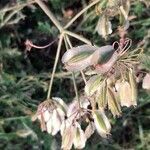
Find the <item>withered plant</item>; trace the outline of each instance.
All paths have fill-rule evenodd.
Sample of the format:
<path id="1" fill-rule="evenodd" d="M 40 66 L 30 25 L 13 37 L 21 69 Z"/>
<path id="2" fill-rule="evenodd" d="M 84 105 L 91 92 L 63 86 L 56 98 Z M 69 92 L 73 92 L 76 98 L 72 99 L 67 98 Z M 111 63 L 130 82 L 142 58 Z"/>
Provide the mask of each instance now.
<path id="1" fill-rule="evenodd" d="M 38 119 L 41 125 L 41 130 L 47 132 L 53 136 L 60 132 L 62 139 L 62 143 L 61 148 L 67 150 L 71 149 L 74 144 L 75 149 L 80 149 L 84 148 L 87 140 L 96 130 L 102 138 L 107 138 L 111 133 L 111 126 L 110 117 L 118 117 L 122 115 L 122 111 L 121 107 L 125 106 L 128 107 L 132 106 L 136 107 L 137 103 L 137 95 L 138 93 L 137 88 L 136 69 L 139 64 L 139 59 L 144 50 L 140 48 L 134 49 L 132 47 L 132 39 L 128 38 L 128 29 L 130 26 L 130 19 L 129 15 L 130 7 L 130 0 L 93 0 L 82 10 L 69 20 L 69 22 L 64 26 L 59 22 L 47 6 L 42 0 L 34 0 L 29 3 L 36 3 L 45 13 L 58 29 L 59 33 L 56 37 L 58 41 L 58 45 L 55 60 L 47 94 L 47 99 L 39 105 L 36 114 L 31 118 L 34 120 Z M 105 45 L 100 47 L 81 35 L 75 33 L 69 30 L 69 27 L 82 15 L 92 7 L 94 14 L 100 17 L 95 28 L 96 32 L 105 39 L 114 32 L 112 26 L 111 20 L 114 18 L 119 18 L 119 21 L 116 32 L 119 38 L 118 41 L 114 41 L 108 45 Z M 60 98 L 51 95 L 52 87 L 57 66 L 59 59 L 60 59 L 66 70 L 72 73 L 72 78 L 76 97 L 68 105 Z M 80 72 L 82 78 L 85 85 L 83 93 L 79 93 L 75 77 L 75 72 Z M 44 48 L 50 46 L 53 42 L 43 47 L 34 45 L 31 41 L 27 40 L 25 44 L 28 51 L 32 50 L 32 47 L 37 48 Z M 62 58 L 59 58 L 63 43 L 65 46 L 66 51 L 63 55 Z M 74 38 L 84 44 L 81 45 L 73 45 L 72 38 Z M 144 88 L 148 86 L 144 84 Z"/>
<path id="2" fill-rule="evenodd" d="M 56 56 L 48 91 L 47 99 L 39 105 L 37 112 L 34 116 L 34 121 L 37 117 L 40 122 L 42 131 L 47 131 L 50 135 L 55 135 L 60 131 L 62 138 L 62 149 L 71 149 L 73 144 L 75 148 L 80 149 L 84 148 L 87 140 L 95 131 L 95 130 L 104 138 L 111 134 L 111 124 L 105 112 L 111 112 L 114 117 L 120 117 L 122 112 L 121 107 L 125 106 L 128 107 L 132 106 L 136 107 L 137 103 L 137 98 L 136 73 L 135 69 L 139 63 L 139 57 L 143 50 L 141 49 L 132 49 L 132 39 L 127 37 L 127 31 L 130 25 L 129 20 L 130 1 L 123 1 L 95 0 L 93 1 L 77 14 L 64 26 L 57 20 L 45 3 L 40 0 L 35 0 L 35 1 L 55 25 L 58 29 L 60 33 L 56 38 L 59 38 Z M 111 44 L 100 47 L 91 43 L 87 38 L 72 32 L 68 29 L 75 21 L 89 9 L 95 7 L 95 13 L 100 16 L 97 25 L 95 28 L 99 35 L 106 39 L 113 32 L 110 18 L 119 17 L 119 24 L 117 28 L 118 34 L 120 38 L 119 41 L 115 41 Z M 51 91 L 55 73 L 62 47 L 63 41 L 67 50 L 62 57 L 61 60 L 66 70 L 72 72 L 72 77 L 76 96 L 68 106 L 61 98 L 53 97 Z M 85 84 L 84 93 L 79 94 L 74 74 L 79 71 Z M 74 46 L 70 38 L 72 37 L 84 43 L 82 45 Z M 26 45 L 29 51 L 32 47 L 41 48 L 34 45 L 29 41 L 26 41 Z M 82 126 L 83 124 L 87 126 L 83 130 Z"/>

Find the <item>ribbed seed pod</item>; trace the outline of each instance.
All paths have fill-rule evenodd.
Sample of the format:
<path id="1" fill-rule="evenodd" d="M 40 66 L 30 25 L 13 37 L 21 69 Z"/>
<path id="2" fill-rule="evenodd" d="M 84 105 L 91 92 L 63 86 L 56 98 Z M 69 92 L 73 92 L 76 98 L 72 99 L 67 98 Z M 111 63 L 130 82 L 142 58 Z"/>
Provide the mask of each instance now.
<path id="1" fill-rule="evenodd" d="M 131 87 L 131 102 L 133 106 L 136 106 L 137 104 L 137 88 L 134 74 L 132 69 L 130 69 L 129 74 L 129 83 Z"/>
<path id="2" fill-rule="evenodd" d="M 81 128 L 80 124 L 76 122 L 75 126 L 76 124 L 76 126 L 74 138 L 73 142 L 74 144 L 75 149 L 83 149 L 85 147 L 86 141 L 87 140 L 86 136 L 84 132 Z"/>
<path id="3" fill-rule="evenodd" d="M 99 49 L 97 47 L 89 45 L 81 45 L 81 46 L 70 48 L 72 49 L 67 50 L 64 54 L 62 58 L 62 63 L 66 64 L 65 65 L 65 68 L 70 71 L 78 71 L 82 70 L 91 65 L 91 61 L 92 55 L 95 51 L 97 49 Z"/>
<path id="4" fill-rule="evenodd" d="M 99 88 L 98 92 L 97 90 L 96 100 L 98 104 L 98 107 L 104 109 L 106 107 L 107 103 L 106 95 L 107 91 L 107 82 L 105 79 Z"/>
<path id="5" fill-rule="evenodd" d="M 112 58 L 112 57 L 115 51 L 114 47 L 110 45 L 105 45 L 107 46 L 103 46 L 99 48 L 93 53 L 93 57 L 91 61 L 94 62 L 96 62 L 95 64 L 102 64 L 100 65 L 105 64 Z M 96 60 L 96 58 L 97 59 L 97 63 Z"/>
<path id="6" fill-rule="evenodd" d="M 124 81 L 123 80 L 120 84 L 119 90 L 119 94 L 121 106 L 131 107 L 130 106 L 132 105 L 131 100 L 131 87 L 129 83 L 130 82 Z"/>
<path id="7" fill-rule="evenodd" d="M 94 75 L 96 76 L 91 77 L 86 84 L 85 89 L 85 93 L 89 96 L 93 95 L 98 89 L 100 85 L 102 78 L 102 77 L 98 75 Z"/>
<path id="8" fill-rule="evenodd" d="M 98 21 L 97 25 L 95 30 L 97 31 L 99 35 L 100 35 L 104 38 L 106 39 L 108 35 L 112 33 L 112 24 L 111 23 L 106 15 L 102 15 Z"/>
<path id="9" fill-rule="evenodd" d="M 110 134 L 111 126 L 109 121 L 104 112 L 105 111 L 99 110 L 97 110 L 93 112 L 93 117 L 95 126 L 99 134 L 103 137 L 107 137 L 108 134 Z"/>
<path id="10" fill-rule="evenodd" d="M 108 99 L 108 107 L 110 110 L 114 117 L 122 115 L 121 114 L 121 108 L 117 99 L 116 98 L 114 93 L 111 88 L 108 87 L 107 93 Z"/>

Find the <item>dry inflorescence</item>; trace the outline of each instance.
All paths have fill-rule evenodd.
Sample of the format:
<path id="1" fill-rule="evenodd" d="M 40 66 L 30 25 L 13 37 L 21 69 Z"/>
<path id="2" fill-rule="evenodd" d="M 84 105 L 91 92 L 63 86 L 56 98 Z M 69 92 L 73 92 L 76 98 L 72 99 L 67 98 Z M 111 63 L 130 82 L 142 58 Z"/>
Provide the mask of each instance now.
<path id="1" fill-rule="evenodd" d="M 74 17 L 64 28 L 65 32 L 56 19 L 52 16 L 50 11 L 45 11 L 56 26 L 62 32 L 60 35 L 57 53 L 53 71 L 54 76 L 62 42 L 64 40 L 67 51 L 63 55 L 61 60 L 67 70 L 72 72 L 73 76 L 74 77 L 74 72 L 80 71 L 85 83 L 84 93 L 80 96 L 79 96 L 74 78 L 73 78 L 76 97 L 68 106 L 61 98 L 54 97 L 50 99 L 48 93 L 48 99 L 39 105 L 37 112 L 35 116 L 40 122 L 42 131 L 46 131 L 52 135 L 56 135 L 59 131 L 62 137 L 62 143 L 61 148 L 67 150 L 71 149 L 73 145 L 77 149 L 83 149 L 87 141 L 96 130 L 102 138 L 106 138 L 110 135 L 111 129 L 111 124 L 106 112 L 113 115 L 113 117 L 120 117 L 122 112 L 121 107 L 137 106 L 137 98 L 136 71 L 136 67 L 139 63 L 139 57 L 142 53 L 142 49 L 129 50 L 132 44 L 131 39 L 126 38 L 127 30 L 129 26 L 129 21 L 128 16 L 130 5 L 129 1 L 114 1 L 104 0 L 98 4 L 98 1 L 95 2 L 97 11 L 100 16 L 96 29 L 96 30 L 102 37 L 106 39 L 108 35 L 112 33 L 110 18 L 119 15 L 120 17 L 120 25 L 118 28 L 120 38 L 119 42 L 115 42 L 111 45 L 107 45 L 100 47 L 94 45 L 90 45 L 90 42 L 86 39 L 76 34 L 66 30 L 83 12 L 87 9 L 90 5 Z M 81 45 L 77 47 L 73 47 L 69 38 L 69 35 L 87 44 Z M 148 87 L 145 82 L 149 75 L 146 75 L 143 84 L 144 89 Z M 39 0 L 36 0 L 41 8 L 46 8 Z M 53 81 L 53 75 L 50 83 L 50 92 Z"/>
<path id="2" fill-rule="evenodd" d="M 119 117 L 121 114 L 121 107 L 124 106 L 128 107 L 137 105 L 137 90 L 134 70 L 134 66 L 138 63 L 138 58 L 142 51 L 140 49 L 136 50 L 130 52 L 128 49 L 130 48 L 130 40 L 126 39 L 123 47 L 119 44 L 116 50 L 114 48 L 114 44 L 101 47 L 99 47 L 88 45 L 83 45 L 76 47 L 74 47 L 66 51 L 62 58 L 62 62 L 64 63 L 65 67 L 68 71 L 85 71 L 85 74 L 88 74 L 89 80 L 86 82 L 84 96 L 83 95 L 77 99 L 73 100 L 68 106 L 62 99 L 54 97 L 45 101 L 39 105 L 36 115 L 41 124 L 41 130 L 46 131 L 52 135 L 56 135 L 60 131 L 62 138 L 62 149 L 71 149 L 73 144 L 76 149 L 80 149 L 84 148 L 87 140 L 95 131 L 95 130 L 99 133 L 101 137 L 106 138 L 110 134 L 111 128 L 111 124 L 108 118 L 104 112 L 111 110 L 110 111 L 114 117 Z"/>

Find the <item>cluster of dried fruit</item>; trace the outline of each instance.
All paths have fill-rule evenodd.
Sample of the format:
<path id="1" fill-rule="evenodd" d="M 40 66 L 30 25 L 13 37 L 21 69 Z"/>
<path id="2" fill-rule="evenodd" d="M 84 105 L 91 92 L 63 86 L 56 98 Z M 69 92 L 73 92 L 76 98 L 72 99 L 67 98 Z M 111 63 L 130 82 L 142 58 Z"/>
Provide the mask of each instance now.
<path id="1" fill-rule="evenodd" d="M 88 67 L 91 69 L 87 74 L 89 75 L 91 70 L 91 74 L 96 74 L 90 78 L 86 84 L 85 88 L 85 92 L 88 97 L 94 97 L 95 101 L 95 105 L 98 104 L 98 108 L 103 110 L 108 106 L 114 116 L 119 116 L 121 112 L 121 110 L 120 106 L 126 106 L 128 107 L 132 105 L 136 106 L 137 92 L 137 91 L 134 73 L 134 66 L 137 62 L 138 64 L 138 59 L 140 52 L 139 50 L 128 52 L 128 48 L 126 44 L 123 48 L 120 48 L 120 47 L 116 50 L 114 50 L 113 46 L 109 45 L 98 48 L 94 46 L 84 45 L 77 47 L 67 51 L 64 55 L 62 59 L 62 61 L 65 65 L 67 70 L 73 71 L 77 71 L 82 70 Z M 130 40 L 126 40 L 128 45 Z"/>
<path id="2" fill-rule="evenodd" d="M 39 105 L 38 110 L 35 116 L 34 115 L 34 120 L 37 119 L 40 121 L 42 131 L 47 131 L 47 132 L 52 135 L 56 135 L 60 130 L 60 133 L 62 137 L 62 149 L 66 149 L 68 150 L 72 148 L 73 144 L 75 148 L 80 149 L 84 148 L 87 140 L 90 137 L 94 132 L 96 128 L 98 132 L 102 137 L 106 137 L 110 132 L 111 126 L 108 119 L 105 114 L 103 110 L 93 110 L 93 111 L 89 109 L 90 105 L 90 99 L 84 98 L 86 97 L 80 99 L 80 105 L 77 100 L 74 100 L 67 108 L 67 106 L 62 99 L 54 97 L 50 100 L 45 101 Z M 81 127 L 82 124 L 86 125 L 84 131 Z"/>
<path id="3" fill-rule="evenodd" d="M 99 47 L 88 45 L 83 45 L 76 47 L 74 47 L 65 52 L 62 58 L 62 61 L 68 71 L 83 71 L 87 74 L 89 79 L 86 83 L 85 88 L 85 94 L 77 100 L 77 99 L 67 106 L 62 99 L 54 97 L 50 100 L 47 100 L 39 105 L 38 110 L 36 114 L 36 118 L 38 118 L 41 124 L 41 128 L 49 133 L 53 135 L 57 134 L 59 130 L 62 137 L 62 149 L 71 149 L 73 144 L 75 148 L 80 149 L 84 148 L 87 140 L 94 132 L 95 128 L 102 137 L 106 137 L 110 134 L 111 126 L 109 120 L 105 114 L 105 111 L 110 110 L 114 117 L 121 115 L 121 106 L 126 106 L 128 107 L 137 105 L 137 92 L 134 69 L 134 65 L 138 63 L 138 58 L 142 50 L 136 50 L 129 52 L 128 50 L 130 46 L 130 40 L 126 39 L 123 47 L 119 45 L 117 50 L 114 49 L 114 46 L 110 45 Z"/>

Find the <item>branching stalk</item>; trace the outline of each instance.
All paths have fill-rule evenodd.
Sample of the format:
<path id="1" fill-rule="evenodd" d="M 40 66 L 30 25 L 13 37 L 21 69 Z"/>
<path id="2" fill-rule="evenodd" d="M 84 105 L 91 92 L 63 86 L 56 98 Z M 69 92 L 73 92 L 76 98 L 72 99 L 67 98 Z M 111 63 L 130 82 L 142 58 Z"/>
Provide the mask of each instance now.
<path id="1" fill-rule="evenodd" d="M 9 21 L 14 15 L 18 13 L 18 11 L 22 10 L 20 9 L 22 8 L 15 10 L 9 14 L 1 24 L 0 25 L 0 29 L 2 27 L 9 22 Z"/>
<path id="2" fill-rule="evenodd" d="M 59 42 L 56 55 L 55 61 L 52 73 L 50 82 L 47 96 L 47 99 L 49 99 L 51 95 L 51 91 L 54 77 L 58 60 L 60 53 L 61 45 L 64 37 L 65 42 L 66 41 L 68 41 L 64 43 L 68 43 L 69 46 L 72 47 L 72 45 L 70 41 L 70 40 L 67 35 L 71 36 L 87 44 L 91 45 L 91 42 L 87 39 L 79 35 L 69 31 L 65 30 L 64 29 L 64 28 L 68 28 L 73 22 L 87 10 L 94 5 L 100 1 L 101 0 L 97 0 L 93 2 L 90 4 L 75 16 L 67 25 L 63 28 L 59 21 L 57 20 L 53 14 L 44 3 L 40 0 L 35 0 L 35 1 L 47 15 L 54 24 L 58 29 L 59 30 L 61 35 L 60 36 Z M 76 95 L 77 99 L 79 100 L 78 92 L 77 87 L 75 80 L 75 76 L 73 72 L 72 77 L 73 75 L 73 82 Z M 81 72 L 81 74 L 85 83 L 86 83 L 86 80 L 83 72 Z M 68 49 L 67 44 L 65 44 L 67 49 Z M 80 101 L 79 104 L 80 106 Z"/>
<path id="3" fill-rule="evenodd" d="M 54 64 L 52 73 L 50 82 L 47 96 L 47 99 L 50 99 L 52 86 L 53 82 L 56 69 L 59 57 L 62 43 L 64 35 L 65 34 L 61 34 L 59 40 L 57 50 Z"/>
<path id="4" fill-rule="evenodd" d="M 72 78 L 75 92 L 76 97 L 79 103 L 79 108 L 80 106 L 80 101 L 78 91 L 76 82 L 75 78 L 75 74 L 76 73 L 72 72 Z M 69 50 L 69 48 L 70 46 L 71 49 L 72 45 L 70 41 L 69 39 L 68 41 L 68 36 L 66 35 L 65 34 L 64 39 L 65 45 L 67 50 Z M 68 46 L 68 45 L 69 45 L 69 46 Z"/>
<path id="5" fill-rule="evenodd" d="M 87 39 L 79 35 L 69 31 L 64 31 L 65 33 L 83 42 L 87 44 L 91 45 L 91 41 L 90 41 Z"/>
<path id="6" fill-rule="evenodd" d="M 61 25 L 58 21 L 53 14 L 44 3 L 40 0 L 35 0 L 36 2 L 47 15 L 50 19 L 55 25 L 61 33 L 62 29 L 63 30 L 62 26 Z"/>
<path id="7" fill-rule="evenodd" d="M 74 17 L 70 20 L 64 28 L 65 29 L 66 29 L 71 26 L 73 22 L 79 18 L 83 13 L 93 6 L 97 4 L 100 0 L 96 0 L 94 1 L 82 10 Z"/>
<path id="8" fill-rule="evenodd" d="M 15 6 L 9 7 L 7 9 L 7 7 L 1 10 L 0 13 L 1 15 L 1 13 L 5 13 L 9 11 L 16 10 L 18 10 L 19 8 L 19 10 L 24 8 L 25 7 L 34 3 L 35 3 L 35 0 L 29 0 L 25 3 L 16 4 Z"/>

